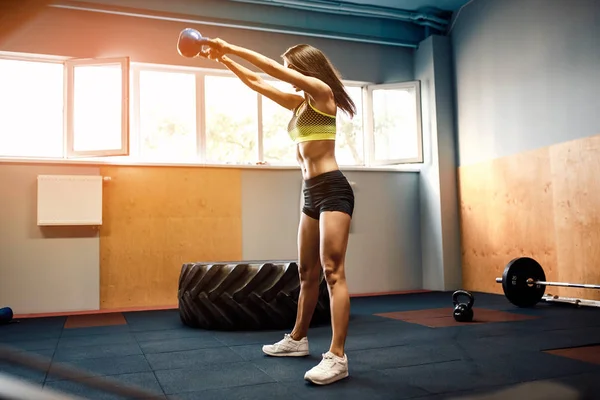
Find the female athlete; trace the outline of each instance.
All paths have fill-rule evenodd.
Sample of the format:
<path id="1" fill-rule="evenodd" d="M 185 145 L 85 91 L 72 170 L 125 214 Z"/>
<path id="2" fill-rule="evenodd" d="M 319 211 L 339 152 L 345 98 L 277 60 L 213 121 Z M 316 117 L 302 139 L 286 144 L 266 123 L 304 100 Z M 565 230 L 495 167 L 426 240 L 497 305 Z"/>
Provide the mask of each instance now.
<path id="1" fill-rule="evenodd" d="M 335 157 L 336 117 L 338 108 L 353 117 L 356 111 L 355 105 L 343 86 L 338 72 L 323 52 L 307 44 L 302 44 L 291 47 L 282 55 L 283 65 L 257 52 L 228 43 L 221 39 L 210 39 L 206 44 L 208 48 L 199 55 L 221 63 L 236 75 L 245 85 L 291 111 L 291 117 L 287 129 L 290 137 L 296 146 L 296 156 L 303 175 L 303 194 L 304 202 L 298 232 L 298 251 L 299 275 L 301 287 L 296 320 L 293 330 L 276 343 L 263 346 L 264 353 L 271 356 L 305 356 L 309 354 L 308 329 L 318 298 L 321 267 L 328 285 L 331 309 L 332 338 L 329 350 L 323 354 L 322 362 L 305 373 L 305 379 L 316 384 L 330 384 L 348 376 L 348 360 L 344 350 L 349 320 L 350 302 L 344 267 L 350 227 L 354 206 L 354 192 L 346 178 L 340 170 Z M 261 78 L 261 76 L 232 60 L 229 55 L 237 56 L 251 63 L 272 77 L 292 85 L 298 94 L 282 92 Z"/>

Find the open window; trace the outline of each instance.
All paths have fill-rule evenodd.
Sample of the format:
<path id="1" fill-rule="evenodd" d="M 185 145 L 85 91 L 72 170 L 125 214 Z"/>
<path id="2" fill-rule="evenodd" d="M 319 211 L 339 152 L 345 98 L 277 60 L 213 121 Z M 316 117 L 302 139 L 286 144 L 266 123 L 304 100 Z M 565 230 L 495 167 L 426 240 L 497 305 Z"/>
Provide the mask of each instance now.
<path id="1" fill-rule="evenodd" d="M 116 156 L 129 155 L 129 57 L 121 58 L 93 59 L 79 59 L 66 61 L 66 125 L 67 129 L 66 142 L 66 154 L 68 158 L 81 157 Z"/>
<path id="2" fill-rule="evenodd" d="M 419 163 L 423 161 L 420 87 L 420 81 L 412 81 L 401 83 L 373 85 L 365 87 L 365 94 L 367 98 L 366 105 L 367 143 L 369 159 L 368 165 L 388 165 L 406 163 Z"/>

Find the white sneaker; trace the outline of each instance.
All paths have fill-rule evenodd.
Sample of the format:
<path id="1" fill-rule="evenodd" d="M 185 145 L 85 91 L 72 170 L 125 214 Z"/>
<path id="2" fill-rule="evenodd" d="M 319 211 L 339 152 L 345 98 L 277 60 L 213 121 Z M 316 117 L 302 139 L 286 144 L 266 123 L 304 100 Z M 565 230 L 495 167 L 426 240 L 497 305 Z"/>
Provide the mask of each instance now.
<path id="1" fill-rule="evenodd" d="M 323 354 L 323 359 L 319 364 L 305 373 L 304 379 L 318 385 L 325 385 L 333 383 L 349 376 L 348 369 L 348 359 L 345 353 L 343 358 L 330 352 Z"/>
<path id="2" fill-rule="evenodd" d="M 272 356 L 285 356 L 294 357 L 307 356 L 309 353 L 309 348 L 307 336 L 299 340 L 294 340 L 291 335 L 286 333 L 281 341 L 271 345 L 264 345 L 262 349 L 265 354 Z"/>

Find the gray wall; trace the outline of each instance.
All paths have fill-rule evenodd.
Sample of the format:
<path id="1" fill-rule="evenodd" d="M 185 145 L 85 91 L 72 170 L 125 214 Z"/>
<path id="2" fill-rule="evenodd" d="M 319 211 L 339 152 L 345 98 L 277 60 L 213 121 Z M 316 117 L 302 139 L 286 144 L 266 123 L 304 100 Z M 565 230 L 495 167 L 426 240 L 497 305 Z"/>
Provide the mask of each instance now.
<path id="1" fill-rule="evenodd" d="M 422 108 L 424 161 L 420 176 L 420 207 L 422 255 L 422 272 L 423 288 L 433 290 L 452 290 L 460 287 L 462 279 L 460 245 L 460 230 L 458 210 L 453 103 L 451 44 L 448 37 L 432 36 L 421 43 L 415 57 L 415 78 L 421 82 L 421 102 Z"/>
<path id="2" fill-rule="evenodd" d="M 72 174 L 99 175 L 99 169 L 92 167 L 41 166 L 37 165 L 0 164 L 0 185 L 2 192 L 0 199 L 0 307 L 9 306 L 17 313 L 44 313 L 99 309 L 99 240 L 97 231 L 87 227 L 78 228 L 58 227 L 37 227 L 37 174 Z"/>
<path id="3" fill-rule="evenodd" d="M 422 284 L 421 271 L 421 255 L 419 209 L 419 174 L 415 172 L 399 173 L 395 172 L 343 171 L 355 190 L 355 208 L 346 260 L 346 273 L 351 294 L 380 293 L 416 289 L 420 289 Z M 245 170 L 242 175 L 242 201 L 243 259 L 297 259 L 297 230 L 300 217 L 302 177 L 299 171 L 265 171 Z"/>
<path id="4" fill-rule="evenodd" d="M 48 8 L 20 27 L 7 37 L 0 50 L 58 55 L 79 58 L 96 58 L 129 56 L 132 61 L 211 68 L 224 68 L 218 63 L 201 59 L 188 59 L 180 56 L 175 47 L 180 30 L 190 26 L 200 30 L 204 36 L 221 37 L 228 41 L 260 52 L 271 58 L 281 61 L 281 55 L 288 47 L 300 43 L 308 43 L 320 48 L 329 56 L 345 79 L 378 83 L 411 80 L 413 75 L 413 50 L 409 48 L 383 46 L 345 41 L 243 30 L 213 26 L 138 18 L 63 9 Z M 253 69 L 251 65 L 243 63 Z"/>
<path id="5" fill-rule="evenodd" d="M 300 218 L 302 176 L 299 171 L 293 170 L 243 170 L 242 177 L 242 256 L 245 260 L 291 259 L 297 259 L 297 231 Z"/>
<path id="6" fill-rule="evenodd" d="M 475 0 L 463 9 L 451 33 L 454 52 L 454 65 L 456 77 L 459 165 L 471 164 L 600 133 L 600 1 L 594 0 Z"/>
<path id="7" fill-rule="evenodd" d="M 411 22 L 387 18 L 363 17 L 341 13 L 314 12 L 309 9 L 300 9 L 273 4 L 267 5 L 219 0 L 91 0 L 84 4 L 102 8 L 134 9 L 161 15 L 180 15 L 192 20 L 206 22 L 217 20 L 220 27 L 223 23 L 246 27 L 253 30 L 297 32 L 302 32 L 302 36 L 319 37 L 334 36 L 366 41 L 372 43 L 382 41 L 412 47 L 425 37 L 425 27 Z M 20 1 L 18 0 L 3 0 L 7 1 Z"/>

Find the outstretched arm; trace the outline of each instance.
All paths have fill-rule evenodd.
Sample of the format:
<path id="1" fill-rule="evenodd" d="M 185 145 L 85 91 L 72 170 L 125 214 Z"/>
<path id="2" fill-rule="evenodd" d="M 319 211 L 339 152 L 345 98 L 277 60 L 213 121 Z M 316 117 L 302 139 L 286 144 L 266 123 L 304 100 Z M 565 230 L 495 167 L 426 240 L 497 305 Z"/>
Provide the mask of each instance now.
<path id="1" fill-rule="evenodd" d="M 224 55 L 214 57 L 208 56 L 223 64 L 231 71 L 247 86 L 253 90 L 269 98 L 285 108 L 292 110 L 294 109 L 304 100 L 303 97 L 295 94 L 284 92 L 267 83 L 264 79 L 254 72 L 230 59 L 230 58 Z"/>
<path id="2" fill-rule="evenodd" d="M 244 59 L 251 63 L 262 70 L 269 75 L 280 80 L 287 82 L 297 87 L 310 95 L 316 100 L 323 99 L 328 99 L 332 94 L 330 87 L 319 79 L 304 75 L 292 69 L 285 67 L 279 63 L 257 52 L 238 46 L 230 44 L 220 39 L 211 39 L 207 44 L 223 54 L 232 54 Z"/>

